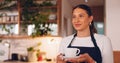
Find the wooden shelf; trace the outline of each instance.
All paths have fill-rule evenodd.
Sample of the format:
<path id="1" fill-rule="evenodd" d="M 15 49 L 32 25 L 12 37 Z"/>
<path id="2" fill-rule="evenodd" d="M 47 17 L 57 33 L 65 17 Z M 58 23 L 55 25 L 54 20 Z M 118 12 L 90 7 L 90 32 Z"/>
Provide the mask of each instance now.
<path id="1" fill-rule="evenodd" d="M 40 8 L 57 8 L 57 5 L 53 6 L 44 6 Z"/>
<path id="2" fill-rule="evenodd" d="M 33 38 L 46 37 L 61 37 L 59 36 L 52 36 L 54 35 L 50 36 L 52 35 L 42 36 L 34 37 L 26 35 L 0 35 L 0 38 L 3 39 L 22 39 L 29 38 Z"/>
<path id="3" fill-rule="evenodd" d="M 49 20 L 48 23 L 57 23 L 57 20 Z"/>
<path id="4" fill-rule="evenodd" d="M 16 21 L 14 22 L 0 22 L 0 25 L 5 24 L 17 24 L 19 22 Z"/>
<path id="5" fill-rule="evenodd" d="M 33 22 L 29 21 L 20 21 L 20 23 L 31 24 Z"/>
<path id="6" fill-rule="evenodd" d="M 47 23 L 57 23 L 57 20 L 48 20 Z M 20 23 L 32 24 L 32 22 L 30 21 L 25 21 L 27 22 L 21 21 Z"/>
<path id="7" fill-rule="evenodd" d="M 53 5 L 55 6 L 44 6 L 38 7 L 34 7 L 28 8 L 31 10 L 37 10 L 46 9 L 50 9 L 57 8 L 57 5 Z M 24 8 L 21 8 L 21 12 L 23 9 Z"/>
<path id="8" fill-rule="evenodd" d="M 3 39 L 12 39 L 25 38 L 30 38 L 30 36 L 24 35 L 25 36 L 17 35 L 0 35 L 0 38 Z"/>

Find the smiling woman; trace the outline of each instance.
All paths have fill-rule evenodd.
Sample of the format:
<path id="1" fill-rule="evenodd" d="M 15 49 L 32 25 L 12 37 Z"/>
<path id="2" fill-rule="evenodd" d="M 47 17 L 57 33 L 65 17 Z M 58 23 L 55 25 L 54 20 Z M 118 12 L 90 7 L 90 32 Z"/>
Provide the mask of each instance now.
<path id="1" fill-rule="evenodd" d="M 93 0 L 88 0 L 88 2 L 85 2 L 85 0 L 79 0 L 81 1 L 77 0 L 69 0 L 71 4 L 73 7 L 77 5 L 78 4 L 85 4 L 90 6 L 92 10 L 93 14 L 93 16 L 95 16 L 93 20 L 94 20 L 95 28 L 97 29 L 97 33 L 100 34 L 105 34 L 105 26 L 104 21 L 105 23 L 104 14 L 105 16 L 104 12 L 105 14 L 104 10 L 105 6 L 104 8 L 105 4 L 104 2 L 106 1 L 102 0 L 97 0 L 99 1 Z M 103 26 L 104 27 L 99 28 L 101 27 L 98 27 L 99 24 Z M 72 2 L 74 3 L 71 3 Z M 97 4 L 96 5 L 96 3 L 97 3 Z"/>
<path id="2" fill-rule="evenodd" d="M 94 23 L 93 18 L 97 16 L 95 16 L 93 17 L 92 11 L 90 7 L 84 4 L 80 4 L 78 5 L 73 8 L 72 15 L 72 24 L 74 28 L 76 31 L 77 32 L 67 37 L 63 38 L 63 40 L 61 42 L 59 53 L 59 55 L 57 57 L 57 62 L 59 63 L 63 62 L 72 63 L 76 62 L 74 63 L 87 63 L 85 62 L 90 63 L 113 63 L 113 55 L 112 48 L 110 40 L 107 36 L 98 34 L 94 31 Z M 67 50 L 65 49 L 69 49 L 72 48 L 76 49 L 76 48 L 80 50 L 80 53 L 71 58 L 67 58 L 65 57 L 69 57 L 71 56 L 67 56 L 66 52 Z M 108 52 L 109 50 L 109 54 L 105 54 Z M 78 52 L 77 50 L 76 53 Z"/>

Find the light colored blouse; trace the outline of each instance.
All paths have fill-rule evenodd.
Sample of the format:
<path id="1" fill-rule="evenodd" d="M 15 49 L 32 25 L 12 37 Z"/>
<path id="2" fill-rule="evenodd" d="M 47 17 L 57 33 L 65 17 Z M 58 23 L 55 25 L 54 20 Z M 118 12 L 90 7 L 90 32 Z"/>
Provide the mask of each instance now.
<path id="1" fill-rule="evenodd" d="M 94 34 L 94 36 L 96 40 L 97 44 L 100 49 L 102 57 L 102 63 L 113 63 L 113 51 L 110 39 L 107 37 L 103 35 L 98 34 Z M 94 45 L 92 41 L 91 42 L 91 37 L 89 36 L 87 37 L 75 37 L 74 42 L 73 40 L 72 45 L 76 46 L 80 46 L 81 48 L 81 46 L 88 47 L 94 47 Z M 63 38 L 60 45 L 59 53 L 64 53 L 64 49 L 67 48 L 67 47 L 70 43 L 73 37 L 73 35 L 70 35 L 70 36 Z"/>

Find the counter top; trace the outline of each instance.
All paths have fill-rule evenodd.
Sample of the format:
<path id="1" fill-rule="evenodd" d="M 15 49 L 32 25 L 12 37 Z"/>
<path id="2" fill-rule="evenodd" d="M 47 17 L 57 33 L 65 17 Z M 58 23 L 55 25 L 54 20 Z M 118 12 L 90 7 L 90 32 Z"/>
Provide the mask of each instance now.
<path id="1" fill-rule="evenodd" d="M 15 61 L 11 61 L 9 62 L 0 62 L 1 63 L 57 63 L 52 61 L 48 62 L 46 61 L 34 62 L 27 62 Z"/>

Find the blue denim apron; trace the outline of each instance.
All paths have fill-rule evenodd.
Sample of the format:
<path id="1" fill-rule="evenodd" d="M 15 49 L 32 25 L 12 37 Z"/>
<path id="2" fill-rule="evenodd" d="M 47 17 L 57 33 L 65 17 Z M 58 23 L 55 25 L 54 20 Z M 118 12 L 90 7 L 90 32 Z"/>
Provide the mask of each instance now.
<path id="1" fill-rule="evenodd" d="M 99 48 L 96 43 L 96 41 L 93 35 L 91 35 L 91 39 L 94 45 L 94 47 L 85 47 L 73 46 L 71 45 L 77 35 L 78 34 L 75 34 L 72 39 L 70 43 L 67 48 L 77 48 L 81 51 L 80 52 L 77 56 L 79 56 L 81 54 L 87 53 L 98 63 L 102 63 L 102 59 L 101 52 Z M 70 63 L 72 62 L 68 62 L 66 63 Z M 82 62 L 80 63 L 84 63 L 86 62 Z"/>

